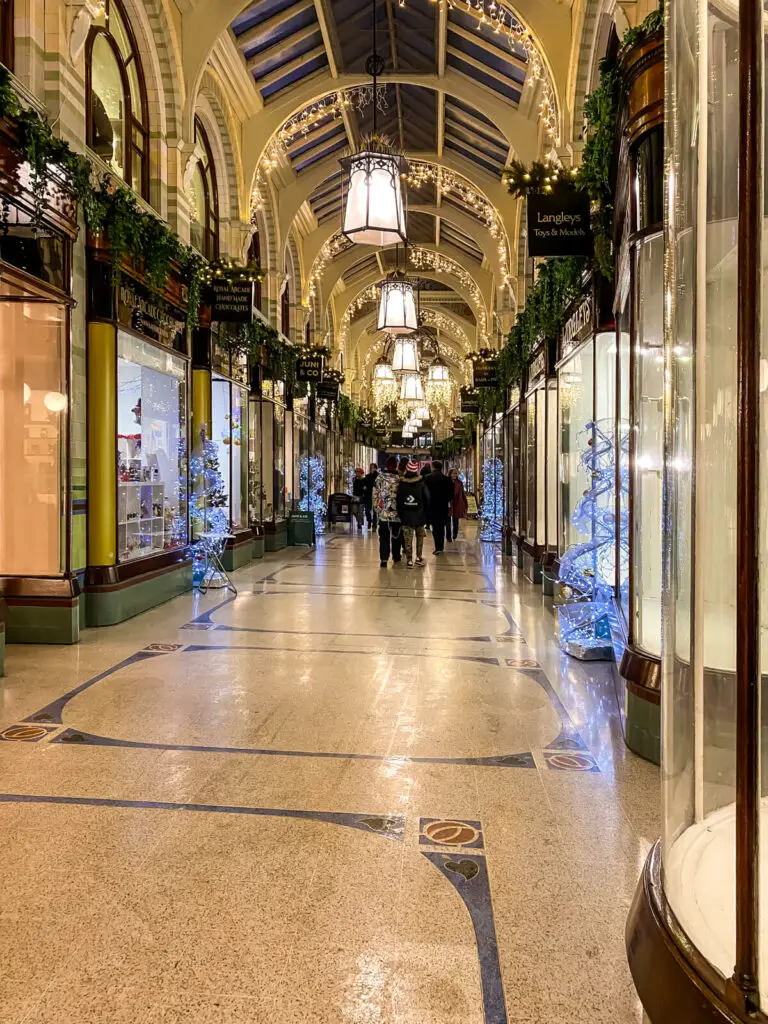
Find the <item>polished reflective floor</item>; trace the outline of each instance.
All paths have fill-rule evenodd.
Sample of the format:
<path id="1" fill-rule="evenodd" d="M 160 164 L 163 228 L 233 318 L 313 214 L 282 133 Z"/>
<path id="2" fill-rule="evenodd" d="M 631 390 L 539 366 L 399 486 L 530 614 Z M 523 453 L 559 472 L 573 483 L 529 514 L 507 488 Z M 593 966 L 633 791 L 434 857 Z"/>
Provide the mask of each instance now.
<path id="1" fill-rule="evenodd" d="M 659 773 L 624 749 L 615 677 L 609 665 L 579 663 L 559 655 L 542 595 L 468 528 L 439 560 L 426 543 L 426 568 L 380 567 L 376 540 L 337 528 L 314 550 L 292 548 L 236 572 L 237 599 L 218 591 L 177 600 L 120 626 L 87 632 L 75 648 L 11 647 L 7 651 L 0 753 L 0 1023 L 172 1024 L 276 1021 L 301 1024 L 625 1024 L 642 1020 L 624 957 L 623 925 L 643 859 L 659 831 Z"/>

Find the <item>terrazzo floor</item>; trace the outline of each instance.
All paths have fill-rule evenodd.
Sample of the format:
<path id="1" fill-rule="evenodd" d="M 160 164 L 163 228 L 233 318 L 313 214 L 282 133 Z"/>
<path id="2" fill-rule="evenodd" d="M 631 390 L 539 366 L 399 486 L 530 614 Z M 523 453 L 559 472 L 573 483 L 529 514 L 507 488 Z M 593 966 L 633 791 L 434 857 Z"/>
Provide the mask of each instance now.
<path id="1" fill-rule="evenodd" d="M 660 830 L 658 772 L 623 747 L 614 670 L 606 664 L 582 664 L 559 654 L 542 594 L 477 538 L 470 526 L 439 560 L 426 543 L 427 568 L 379 567 L 376 540 L 337 529 L 311 551 L 300 547 L 271 555 L 234 574 L 239 595 L 188 595 L 116 627 L 89 631 L 71 648 L 9 646 L 6 657 L 0 747 L 0 1023 L 159 1024 L 282 1022 L 286 1024 L 626 1024 L 643 1020 L 623 954 L 624 922 L 644 857 Z"/>

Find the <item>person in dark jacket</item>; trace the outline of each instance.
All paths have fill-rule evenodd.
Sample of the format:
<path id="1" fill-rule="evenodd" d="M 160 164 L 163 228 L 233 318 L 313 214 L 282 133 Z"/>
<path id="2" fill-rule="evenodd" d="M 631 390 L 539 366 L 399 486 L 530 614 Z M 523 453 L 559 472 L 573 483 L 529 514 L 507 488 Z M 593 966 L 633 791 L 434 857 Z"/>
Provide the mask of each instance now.
<path id="1" fill-rule="evenodd" d="M 413 460 L 408 460 L 404 475 L 399 484 L 396 497 L 399 519 L 402 525 L 403 540 L 408 566 L 413 566 L 413 539 L 416 535 L 416 565 L 423 566 L 423 544 L 426 531 L 425 526 L 428 516 L 429 492 L 419 473 L 418 464 Z"/>
<path id="2" fill-rule="evenodd" d="M 355 517 L 358 525 L 358 529 L 362 530 L 363 525 L 364 507 L 364 470 L 360 467 L 356 467 L 355 474 L 352 485 L 353 504 Z"/>
<path id="3" fill-rule="evenodd" d="M 378 518 L 378 527 L 381 568 L 386 568 L 391 550 L 393 562 L 398 564 L 401 560 L 402 538 L 402 529 L 397 510 L 397 492 L 400 481 L 398 473 L 398 459 L 393 455 L 388 458 L 384 472 L 377 476 L 373 496 L 375 513 Z"/>
<path id="4" fill-rule="evenodd" d="M 373 493 L 374 487 L 378 473 L 378 468 L 375 463 L 371 463 L 369 469 L 363 480 L 363 503 L 365 511 L 366 522 L 368 527 L 375 526 L 375 513 L 373 510 Z"/>
<path id="5" fill-rule="evenodd" d="M 459 520 L 467 517 L 468 504 L 463 483 L 459 477 L 458 471 L 454 468 L 449 471 L 449 477 L 453 484 L 453 496 L 449 510 L 452 523 L 452 538 L 456 541 L 459 531 Z M 451 540 L 450 522 L 449 521 L 447 532 L 447 539 Z"/>
<path id="6" fill-rule="evenodd" d="M 425 480 L 425 484 L 429 491 L 430 499 L 430 519 L 435 547 L 435 556 L 443 553 L 447 528 L 449 520 L 449 507 L 453 499 L 454 488 L 451 480 L 442 473 L 442 463 L 438 461 L 433 461 L 432 470 Z"/>

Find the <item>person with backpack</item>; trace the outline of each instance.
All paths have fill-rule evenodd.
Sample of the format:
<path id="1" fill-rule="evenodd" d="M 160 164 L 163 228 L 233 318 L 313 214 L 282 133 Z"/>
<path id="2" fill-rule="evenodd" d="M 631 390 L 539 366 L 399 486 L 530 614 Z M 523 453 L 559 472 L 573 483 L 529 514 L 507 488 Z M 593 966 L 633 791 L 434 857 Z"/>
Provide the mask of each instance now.
<path id="1" fill-rule="evenodd" d="M 415 534 L 416 542 L 416 565 L 423 566 L 423 544 L 426 533 L 425 526 L 428 518 L 429 492 L 419 473 L 419 467 L 415 460 L 409 460 L 397 491 L 397 509 L 403 532 L 403 540 L 408 566 L 413 566 L 413 540 Z"/>
<path id="2" fill-rule="evenodd" d="M 430 502 L 430 508 L 429 517 L 432 528 L 436 556 L 441 555 L 444 549 L 447 528 L 449 520 L 449 507 L 454 497 L 454 486 L 452 482 L 442 471 L 442 462 L 433 460 L 431 473 L 426 477 L 425 484 L 429 492 Z"/>
<path id="3" fill-rule="evenodd" d="M 397 491 L 400 483 L 397 458 L 393 455 L 387 459 L 385 470 L 377 476 L 373 491 L 374 515 L 378 516 L 378 524 L 380 559 L 380 567 L 386 569 L 391 550 L 393 562 L 398 564 L 401 560 L 402 542 L 402 529 L 397 510 Z"/>

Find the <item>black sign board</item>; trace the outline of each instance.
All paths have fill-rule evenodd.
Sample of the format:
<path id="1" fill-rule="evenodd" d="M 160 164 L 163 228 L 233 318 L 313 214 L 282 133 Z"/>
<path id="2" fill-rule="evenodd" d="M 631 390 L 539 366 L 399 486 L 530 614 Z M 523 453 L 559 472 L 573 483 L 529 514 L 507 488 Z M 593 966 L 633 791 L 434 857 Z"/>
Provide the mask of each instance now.
<path id="1" fill-rule="evenodd" d="M 475 414 L 479 413 L 479 397 L 476 393 L 462 391 L 461 396 L 461 410 L 462 414 Z"/>
<path id="2" fill-rule="evenodd" d="M 242 323 L 251 323 L 253 319 L 254 295 L 254 282 L 247 280 L 240 280 L 230 281 L 214 278 L 211 284 L 211 320 L 217 322 Z"/>
<path id="3" fill-rule="evenodd" d="M 492 388 L 496 387 L 498 383 L 497 364 L 495 359 L 491 360 L 481 360 L 473 362 L 473 383 L 475 388 Z"/>
<path id="4" fill-rule="evenodd" d="M 182 352 L 186 352 L 186 325 L 184 315 L 160 297 L 121 273 L 117 293 L 116 309 L 118 322 L 136 332 L 162 345 Z"/>
<path id="5" fill-rule="evenodd" d="M 317 383 L 322 379 L 323 361 L 322 355 L 313 355 L 301 356 L 297 361 L 296 370 L 296 379 L 300 382 L 310 382 Z"/>
<path id="6" fill-rule="evenodd" d="M 316 393 L 318 399 L 329 401 L 337 401 L 339 396 L 339 382 L 334 380 L 322 380 L 317 384 Z"/>
<path id="7" fill-rule="evenodd" d="M 568 186 L 563 186 L 548 194 L 530 194 L 527 199 L 527 230 L 528 256 L 535 257 L 587 256 L 592 254 L 593 242 L 590 224 L 589 198 L 585 192 Z"/>

